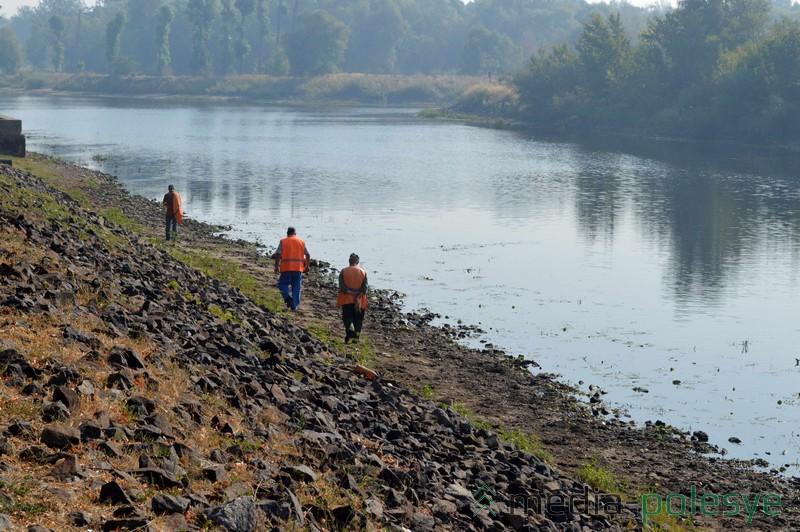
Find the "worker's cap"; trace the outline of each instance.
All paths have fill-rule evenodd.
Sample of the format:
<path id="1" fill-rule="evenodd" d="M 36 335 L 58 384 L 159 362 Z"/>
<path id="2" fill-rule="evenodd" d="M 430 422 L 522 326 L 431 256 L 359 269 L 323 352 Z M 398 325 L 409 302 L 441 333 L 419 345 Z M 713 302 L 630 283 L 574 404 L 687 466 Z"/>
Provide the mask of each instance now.
<path id="1" fill-rule="evenodd" d="M 287 235 L 294 235 L 296 232 L 295 228 L 293 227 L 288 227 L 287 231 Z"/>

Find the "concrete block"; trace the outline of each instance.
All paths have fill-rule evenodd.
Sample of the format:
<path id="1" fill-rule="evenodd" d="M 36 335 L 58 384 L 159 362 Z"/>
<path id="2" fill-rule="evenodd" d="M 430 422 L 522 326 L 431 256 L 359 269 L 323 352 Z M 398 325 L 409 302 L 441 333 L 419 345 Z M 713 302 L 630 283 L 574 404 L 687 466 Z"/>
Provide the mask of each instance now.
<path id="1" fill-rule="evenodd" d="M 0 135 L 22 135 L 22 124 L 21 120 L 12 118 L 4 115 L 0 115 Z"/>
<path id="2" fill-rule="evenodd" d="M 26 144 L 25 137 L 22 133 L 22 125 L 21 120 L 15 119 L 4 115 L 0 115 L 0 155 L 8 155 L 24 157 L 26 153 Z"/>

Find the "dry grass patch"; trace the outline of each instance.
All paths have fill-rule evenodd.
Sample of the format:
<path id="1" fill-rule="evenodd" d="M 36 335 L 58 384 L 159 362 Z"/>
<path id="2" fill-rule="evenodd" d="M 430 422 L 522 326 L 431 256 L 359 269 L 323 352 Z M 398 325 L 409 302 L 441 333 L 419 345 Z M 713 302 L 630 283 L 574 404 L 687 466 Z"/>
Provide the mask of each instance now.
<path id="1" fill-rule="evenodd" d="M 338 485 L 336 479 L 331 479 L 331 474 L 320 474 L 315 482 L 301 484 L 296 494 L 302 506 L 312 505 L 320 509 L 324 514 L 320 520 L 320 524 L 327 529 L 334 530 L 334 522 L 330 513 L 335 508 L 341 506 L 349 506 L 358 512 L 362 508 L 363 502 L 357 494 Z"/>
<path id="2" fill-rule="evenodd" d="M 12 258 L 23 256 L 30 251 L 31 247 L 26 244 L 26 234 L 24 230 L 19 228 L 8 226 L 4 226 L 0 232 L 0 251 Z"/>
<path id="3" fill-rule="evenodd" d="M 27 420 L 33 419 L 40 415 L 41 407 L 38 401 L 30 397 L 22 396 L 17 393 L 8 393 L 4 390 L 0 395 L 0 417 L 8 422 L 18 419 Z"/>
<path id="4" fill-rule="evenodd" d="M 54 323 L 54 319 L 47 315 L 34 315 L 28 314 L 12 322 L 3 325 L 4 337 L 18 346 L 22 355 L 33 365 L 37 367 L 48 361 L 53 361 L 63 364 L 75 365 L 85 355 L 80 345 L 75 343 L 69 344 L 64 341 L 63 331 L 64 325 Z M 74 323 L 78 329 L 83 328 Z M 85 327 L 85 323 L 80 325 Z"/>

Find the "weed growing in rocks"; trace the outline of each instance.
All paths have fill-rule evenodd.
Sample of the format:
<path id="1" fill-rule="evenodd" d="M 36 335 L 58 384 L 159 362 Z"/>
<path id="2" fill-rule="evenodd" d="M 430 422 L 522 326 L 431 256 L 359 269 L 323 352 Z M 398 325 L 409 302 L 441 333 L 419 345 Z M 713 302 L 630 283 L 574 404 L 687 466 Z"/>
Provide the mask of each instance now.
<path id="1" fill-rule="evenodd" d="M 144 233 L 144 228 L 138 223 L 122 212 L 119 208 L 112 207 L 101 211 L 100 214 L 109 221 L 127 229 L 135 234 L 140 235 Z"/>
<path id="2" fill-rule="evenodd" d="M 358 363 L 367 366 L 371 365 L 378 356 L 369 338 L 363 335 L 358 343 L 353 343 L 345 344 L 341 338 L 328 326 L 319 322 L 313 322 L 306 325 L 309 334 L 321 342 L 326 345 L 336 353 L 352 359 Z"/>
<path id="3" fill-rule="evenodd" d="M 684 516 L 674 515 L 670 515 L 667 507 L 663 506 L 660 512 L 654 514 L 655 508 L 649 507 L 652 512 L 648 514 L 647 522 L 643 527 L 644 532 L 711 532 L 704 527 L 698 526 L 693 523 L 690 515 Z M 658 493 L 660 490 L 654 487 L 644 491 L 642 493 Z M 641 500 L 641 495 L 636 500 Z"/>
<path id="4" fill-rule="evenodd" d="M 419 392 L 419 395 L 424 399 L 432 400 L 436 397 L 436 393 L 430 384 L 425 384 Z"/>
<path id="5" fill-rule="evenodd" d="M 242 321 L 235 316 L 230 310 L 224 310 L 215 304 L 210 304 L 207 309 L 210 313 L 218 317 L 220 320 L 229 322 L 237 325 L 241 325 Z"/>
<path id="6" fill-rule="evenodd" d="M 627 489 L 627 483 L 621 479 L 611 471 L 601 466 L 597 458 L 593 458 L 589 461 L 583 462 L 577 476 L 585 482 L 602 493 L 622 495 Z"/>
<path id="7" fill-rule="evenodd" d="M 279 292 L 275 287 L 269 286 L 255 276 L 243 270 L 233 261 L 214 256 L 209 253 L 185 250 L 171 246 L 166 249 L 173 257 L 187 265 L 236 288 L 259 305 L 277 314 L 284 314 L 285 306 Z"/>
<path id="8" fill-rule="evenodd" d="M 482 419 L 473 411 L 461 403 L 455 402 L 450 405 L 443 403 L 438 404 L 444 408 L 450 407 L 455 411 L 469 420 L 475 427 L 487 430 L 496 431 L 498 438 L 502 441 L 512 443 L 518 447 L 519 449 L 548 463 L 554 463 L 554 458 L 537 436 L 524 434 L 517 429 L 502 427 L 498 427 Z"/>
<path id="9" fill-rule="evenodd" d="M 540 438 L 534 435 L 527 435 L 516 429 L 507 429 L 500 426 L 497 430 L 498 437 L 503 441 L 515 444 L 519 449 L 532 455 L 548 463 L 555 463 L 555 460 L 551 453 L 545 447 Z"/>

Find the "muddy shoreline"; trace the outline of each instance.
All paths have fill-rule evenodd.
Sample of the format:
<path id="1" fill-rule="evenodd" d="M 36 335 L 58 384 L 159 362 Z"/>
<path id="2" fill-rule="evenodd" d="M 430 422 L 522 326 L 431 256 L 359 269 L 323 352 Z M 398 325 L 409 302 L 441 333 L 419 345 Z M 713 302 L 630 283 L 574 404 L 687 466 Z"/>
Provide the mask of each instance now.
<path id="1" fill-rule="evenodd" d="M 626 499 L 635 505 L 643 493 L 667 494 L 780 494 L 780 516 L 755 513 L 749 523 L 747 515 L 694 515 L 691 522 L 708 530 L 800 530 L 800 509 L 797 496 L 800 480 L 756 471 L 748 465 L 725 460 L 700 432 L 689 434 L 660 423 L 641 426 L 619 419 L 602 401 L 602 390 L 597 390 L 590 404 L 576 399 L 576 391 L 549 374 L 537 372 L 535 367 L 527 367 L 514 357 L 494 349 L 472 350 L 458 343 L 458 338 L 470 331 L 430 326 L 431 315 L 422 316 L 403 312 L 396 293 L 388 290 L 373 292 L 363 334 L 377 355 L 371 363 L 385 382 L 392 382 L 447 404 L 459 405 L 490 426 L 538 437 L 551 458 L 549 464 L 564 474 L 577 475 L 585 463 L 594 463 L 614 473 L 622 482 Z M 52 166 L 66 187 L 84 191 L 93 209 L 118 209 L 142 226 L 144 236 L 155 241 L 162 238 L 161 207 L 156 202 L 129 194 L 114 177 L 33 154 L 34 159 Z M 188 219 L 183 227 L 178 247 L 215 252 L 238 261 L 242 268 L 258 276 L 273 278 L 272 263 L 255 244 L 218 237 L 224 229 Z M 331 268 L 321 264 L 306 279 L 300 313 L 287 318 L 300 327 L 325 327 L 338 333 L 341 329 Z"/>

